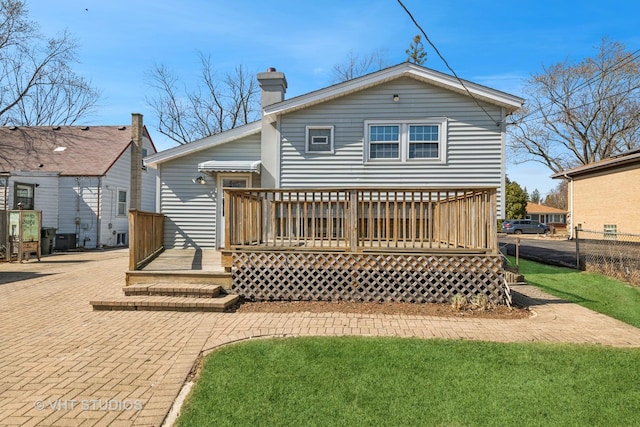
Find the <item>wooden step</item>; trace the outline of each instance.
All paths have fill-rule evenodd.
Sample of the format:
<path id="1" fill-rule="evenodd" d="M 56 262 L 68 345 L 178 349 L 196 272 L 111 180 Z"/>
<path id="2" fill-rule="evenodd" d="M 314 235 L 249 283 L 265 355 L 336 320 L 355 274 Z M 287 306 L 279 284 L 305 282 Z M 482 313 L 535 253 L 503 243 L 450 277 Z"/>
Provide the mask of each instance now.
<path id="1" fill-rule="evenodd" d="M 202 298 L 147 295 L 139 296 L 126 297 L 115 299 L 89 301 L 94 310 L 112 310 L 143 311 L 182 311 L 223 312 L 235 304 L 240 297 L 236 295 L 226 295 L 213 298 Z"/>
<path id="2" fill-rule="evenodd" d="M 157 283 L 172 284 L 179 283 L 186 284 L 221 285 L 224 289 L 231 290 L 232 278 L 231 273 L 219 271 L 185 270 L 165 271 L 158 271 L 136 270 L 136 271 L 126 271 L 126 286 L 142 284 L 159 284 Z"/>
<path id="3" fill-rule="evenodd" d="M 145 295 L 166 296 L 187 297 L 196 298 L 213 298 L 220 294 L 222 290 L 222 286 L 218 285 L 190 284 L 178 283 L 180 284 L 157 283 L 152 284 L 140 284 L 125 286 L 123 289 L 125 296 L 134 296 Z"/>

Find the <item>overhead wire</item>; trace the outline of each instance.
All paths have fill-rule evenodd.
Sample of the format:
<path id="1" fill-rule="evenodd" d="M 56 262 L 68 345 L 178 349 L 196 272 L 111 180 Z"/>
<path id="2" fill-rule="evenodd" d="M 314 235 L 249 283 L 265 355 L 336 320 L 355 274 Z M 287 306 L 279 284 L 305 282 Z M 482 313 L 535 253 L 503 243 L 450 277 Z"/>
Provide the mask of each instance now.
<path id="1" fill-rule="evenodd" d="M 490 114 L 473 94 L 469 90 L 463 81 L 449 64 L 444 57 L 440 52 L 435 45 L 430 39 L 422 27 L 417 21 L 409 10 L 404 4 L 401 0 L 396 0 L 405 11 L 414 24 L 421 32 L 425 39 L 434 50 L 438 56 L 443 62 L 447 68 L 453 75 L 458 81 L 466 92 L 482 110 L 492 121 L 499 125 L 504 120 L 497 120 Z"/>

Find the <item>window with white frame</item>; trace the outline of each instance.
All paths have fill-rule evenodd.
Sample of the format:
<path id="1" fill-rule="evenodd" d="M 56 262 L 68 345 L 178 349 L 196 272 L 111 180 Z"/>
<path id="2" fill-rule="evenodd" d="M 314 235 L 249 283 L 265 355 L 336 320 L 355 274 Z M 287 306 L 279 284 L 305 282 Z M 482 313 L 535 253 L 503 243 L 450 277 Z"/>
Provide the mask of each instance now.
<path id="1" fill-rule="evenodd" d="M 410 121 L 398 123 L 377 121 L 365 121 L 366 132 L 365 155 L 366 161 L 391 161 L 408 162 L 415 161 L 444 162 L 446 150 L 446 119 L 431 119 L 420 121 Z"/>
<path id="2" fill-rule="evenodd" d="M 35 185 L 31 184 L 15 183 L 14 204 L 14 209 L 18 209 L 20 208 L 28 210 L 33 210 L 35 206 L 34 200 L 35 202 L 34 191 Z"/>
<path id="3" fill-rule="evenodd" d="M 124 190 L 118 190 L 118 194 L 117 215 L 120 216 L 126 216 L 127 208 L 127 192 Z"/>
<path id="4" fill-rule="evenodd" d="M 306 126 L 306 152 L 311 153 L 331 153 L 334 151 L 333 142 L 333 135 L 334 131 L 333 126 Z"/>

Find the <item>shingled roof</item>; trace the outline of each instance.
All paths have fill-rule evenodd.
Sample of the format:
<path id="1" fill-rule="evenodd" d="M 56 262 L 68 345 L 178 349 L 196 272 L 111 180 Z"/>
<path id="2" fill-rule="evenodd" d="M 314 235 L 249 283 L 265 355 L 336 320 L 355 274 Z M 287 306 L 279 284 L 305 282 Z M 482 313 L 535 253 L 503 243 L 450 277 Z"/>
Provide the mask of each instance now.
<path id="1" fill-rule="evenodd" d="M 132 142 L 131 126 L 67 126 L 57 127 L 43 126 L 41 127 L 0 127 L 0 172 L 27 171 L 53 172 L 69 176 L 101 176 L 105 174 Z M 150 139 L 145 128 L 144 136 Z"/>

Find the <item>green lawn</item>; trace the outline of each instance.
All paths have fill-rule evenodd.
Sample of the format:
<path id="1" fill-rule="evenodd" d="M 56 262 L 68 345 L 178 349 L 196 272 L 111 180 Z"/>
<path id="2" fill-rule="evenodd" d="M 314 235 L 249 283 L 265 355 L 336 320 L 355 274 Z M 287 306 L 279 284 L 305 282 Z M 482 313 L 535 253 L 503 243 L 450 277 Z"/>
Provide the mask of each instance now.
<path id="1" fill-rule="evenodd" d="M 545 265 L 531 261 L 520 259 L 519 269 L 528 283 L 536 286 L 550 294 L 581 305 L 595 311 L 617 319 L 640 328 L 640 288 L 629 285 L 617 280 L 599 274 L 579 271 L 572 269 Z"/>
<path id="2" fill-rule="evenodd" d="M 517 344 L 388 338 L 343 338 L 299 338 L 250 341 L 220 349 L 207 357 L 202 373 L 178 421 L 179 426 L 470 426 L 623 426 L 640 425 L 640 349 L 619 349 L 591 346 L 539 344 Z"/>

